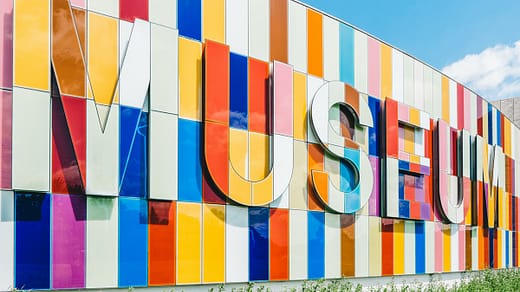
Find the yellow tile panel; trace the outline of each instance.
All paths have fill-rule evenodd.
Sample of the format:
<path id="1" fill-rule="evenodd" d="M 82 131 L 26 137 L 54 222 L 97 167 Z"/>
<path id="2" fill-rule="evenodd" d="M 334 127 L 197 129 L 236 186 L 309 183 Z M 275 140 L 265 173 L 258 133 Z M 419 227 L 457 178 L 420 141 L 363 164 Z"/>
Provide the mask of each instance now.
<path id="1" fill-rule="evenodd" d="M 230 128 L 229 131 L 229 157 L 232 167 L 236 170 L 238 174 L 244 178 L 249 178 L 248 169 L 248 133 L 247 131 Z"/>
<path id="2" fill-rule="evenodd" d="M 179 113 L 180 117 L 187 118 L 200 121 L 202 117 L 201 113 L 202 99 L 202 48 L 201 43 L 181 37 L 180 36 L 178 46 L 179 44 Z"/>
<path id="3" fill-rule="evenodd" d="M 251 184 L 238 174 L 230 168 L 232 167 L 230 164 L 229 179 L 229 197 L 233 200 L 242 204 L 250 205 L 252 201 L 251 200 Z"/>
<path id="4" fill-rule="evenodd" d="M 202 224 L 201 211 L 201 204 L 193 203 L 178 202 L 177 205 L 177 261 L 177 283 L 182 284 L 200 283 L 201 279 L 201 228 Z"/>
<path id="5" fill-rule="evenodd" d="M 306 80 L 306 75 L 302 74 L 303 73 L 294 72 L 293 81 L 293 91 L 294 89 L 293 98 L 293 120 L 294 138 L 302 141 L 306 141 L 307 125 L 307 106 L 306 93 L 307 89 Z"/>
<path id="6" fill-rule="evenodd" d="M 203 1 L 203 18 L 203 40 L 207 39 L 225 43 L 225 0 L 212 0 L 210 1 Z"/>
<path id="7" fill-rule="evenodd" d="M 393 245 L 394 249 L 394 274 L 398 275 L 399 274 L 404 274 L 404 257 L 405 259 L 404 250 L 404 221 L 394 220 L 394 231 L 393 235 L 394 235 L 393 239 L 394 239 Z"/>
<path id="8" fill-rule="evenodd" d="M 441 116 L 443 120 L 449 124 L 450 122 L 450 106 L 449 97 L 450 99 L 449 90 L 449 79 L 445 76 L 443 74 L 441 82 L 442 90 L 442 114 Z"/>
<path id="9" fill-rule="evenodd" d="M 381 228 L 381 221 L 379 217 L 370 216 L 369 219 L 369 276 L 381 276 L 382 268 L 381 261 L 382 257 Z"/>
<path id="10" fill-rule="evenodd" d="M 503 266 L 504 264 L 502 260 L 502 256 L 504 251 L 502 247 L 503 241 L 504 240 L 503 235 L 503 231 L 499 229 L 495 230 L 495 231 L 497 234 L 497 247 L 496 245 L 497 251 L 497 264 L 498 268 L 502 268 L 505 266 Z"/>
<path id="11" fill-rule="evenodd" d="M 273 199 L 273 177 L 275 177 L 271 174 L 262 181 L 253 183 L 252 188 L 252 201 L 253 205 L 257 206 L 264 205 L 270 203 Z"/>
<path id="12" fill-rule="evenodd" d="M 14 45 L 13 49 L 14 57 L 13 61 L 14 73 L 14 84 L 22 87 L 26 87 L 49 91 L 50 75 L 50 1 L 38 0 L 16 0 L 14 12 L 14 33 L 13 37 Z"/>
<path id="13" fill-rule="evenodd" d="M 470 207 L 467 212 L 465 218 L 465 225 L 471 225 L 472 221 L 472 208 Z M 473 204 L 471 196 L 466 197 L 468 198 L 464 198 L 464 200 L 469 200 L 469 206 L 473 206 L 471 205 Z M 471 185 L 470 187 L 472 187 Z"/>
<path id="14" fill-rule="evenodd" d="M 451 231 L 450 225 L 444 225 L 443 223 L 442 227 L 443 239 L 443 269 L 446 273 L 447 272 L 451 271 Z"/>
<path id="15" fill-rule="evenodd" d="M 225 281 L 225 205 L 204 205 L 203 208 L 203 283 L 220 283 Z"/>
<path id="16" fill-rule="evenodd" d="M 385 99 L 387 97 L 392 97 L 392 49 L 388 45 L 381 43 L 381 99 Z"/>
<path id="17" fill-rule="evenodd" d="M 420 156 L 414 155 L 415 154 L 410 154 L 409 157 L 410 157 L 410 161 L 411 163 L 420 164 Z"/>
<path id="18" fill-rule="evenodd" d="M 409 108 L 409 119 L 411 124 L 415 126 L 420 126 L 421 121 L 420 120 L 420 112 L 418 109 L 414 108 Z"/>
<path id="19" fill-rule="evenodd" d="M 269 136 L 267 135 L 253 132 L 249 132 L 249 145 L 251 145 L 249 152 L 249 178 L 253 181 L 257 181 L 261 180 L 265 178 L 269 172 L 270 168 L 269 161 L 270 152 L 269 145 Z"/>
<path id="20" fill-rule="evenodd" d="M 413 154 L 415 153 L 415 129 L 412 127 L 404 125 L 401 126 L 404 128 L 404 151 L 408 153 Z"/>
<path id="21" fill-rule="evenodd" d="M 88 70 L 91 86 L 88 90 L 89 98 L 93 97 L 96 103 L 107 105 L 111 104 L 113 99 L 118 77 L 118 21 L 113 18 L 95 13 L 89 11 L 88 28 Z"/>
<path id="22" fill-rule="evenodd" d="M 511 124 L 509 120 L 508 119 L 504 119 L 504 153 L 509 156 L 511 156 Z"/>

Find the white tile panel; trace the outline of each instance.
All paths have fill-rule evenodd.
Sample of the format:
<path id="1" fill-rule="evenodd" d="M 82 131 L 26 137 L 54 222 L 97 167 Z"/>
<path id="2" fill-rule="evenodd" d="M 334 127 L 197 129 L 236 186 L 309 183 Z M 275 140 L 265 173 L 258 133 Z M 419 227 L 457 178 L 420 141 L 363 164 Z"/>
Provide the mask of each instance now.
<path id="1" fill-rule="evenodd" d="M 14 198 L 13 191 L 0 191 L 0 236 L 1 240 L 0 257 L 0 290 L 5 291 L 11 291 L 14 286 L 14 224 L 15 220 L 14 213 Z"/>
<path id="2" fill-rule="evenodd" d="M 86 238 L 85 256 L 86 266 L 86 288 L 100 288 L 117 287 L 118 281 L 118 198 L 87 196 L 87 203 Z"/>
<path id="3" fill-rule="evenodd" d="M 320 140 L 324 143 L 331 144 L 340 149 L 340 154 L 344 153 L 342 147 L 344 142 L 344 138 L 334 131 L 329 122 L 329 96 L 336 97 L 336 93 L 340 96 L 345 96 L 341 93 L 339 93 L 334 89 L 338 87 L 333 85 L 343 84 L 341 83 L 329 83 L 320 88 L 314 95 L 312 103 L 309 107 L 311 111 L 308 111 L 309 126 L 312 133 L 316 134 L 316 138 Z M 340 86 L 339 89 L 345 88 Z M 337 111 L 334 112 L 339 114 Z"/>
<path id="4" fill-rule="evenodd" d="M 274 148 L 273 166 L 274 176 L 273 181 L 274 197 L 278 196 L 288 189 L 292 173 L 293 167 L 293 141 L 292 137 L 289 137 L 275 134 L 273 138 L 275 147 Z"/>
<path id="5" fill-rule="evenodd" d="M 440 73 L 436 71 L 432 71 L 432 110 L 431 115 L 433 119 L 437 119 L 442 117 L 442 80 L 441 75 Z"/>
<path id="6" fill-rule="evenodd" d="M 405 252 L 404 253 L 405 257 L 404 262 L 404 270 L 405 274 L 415 274 L 415 252 L 416 248 L 415 244 L 415 221 L 408 221 L 404 221 L 404 248 Z"/>
<path id="7" fill-rule="evenodd" d="M 520 144 L 516 144 L 519 143 L 517 139 L 520 137 L 520 129 L 515 126 L 511 128 L 514 128 L 515 134 L 515 139 L 511 141 L 515 142 L 512 144 L 516 145 L 514 147 L 515 151 L 514 149 L 515 160 L 517 161 L 520 161 Z M 518 172 L 515 173 L 520 173 L 520 171 Z M 517 186 L 519 186 L 518 184 Z"/>
<path id="8" fill-rule="evenodd" d="M 277 208 L 288 209 L 289 207 L 289 199 L 290 185 L 282 194 L 281 196 L 280 196 L 271 203 L 268 205 L 272 208 Z"/>
<path id="9" fill-rule="evenodd" d="M 520 161 L 515 161 L 515 194 L 518 198 L 520 195 L 520 171 L 517 170 L 520 170 Z"/>
<path id="10" fill-rule="evenodd" d="M 473 226 L 472 228 L 471 226 L 471 235 L 472 261 L 472 270 L 478 270 L 479 268 L 479 264 L 478 266 L 479 260 L 479 239 L 478 235 L 479 229 L 477 226 Z"/>
<path id="11" fill-rule="evenodd" d="M 269 61 L 270 43 L 270 24 L 269 1 L 265 0 L 249 0 L 249 56 L 267 62 Z"/>
<path id="12" fill-rule="evenodd" d="M 110 108 L 102 105 L 97 106 L 98 109 L 109 110 L 107 123 L 104 132 L 101 129 L 96 108 L 92 100 L 87 100 L 87 141 L 86 145 L 87 151 L 87 160 L 86 194 L 105 195 L 113 196 L 118 194 L 119 151 L 119 106 L 114 104 Z"/>
<path id="13" fill-rule="evenodd" d="M 516 136 L 516 127 L 512 121 L 511 120 L 510 135 L 510 144 L 511 158 L 515 160 L 516 160 L 516 150 L 515 146 Z"/>
<path id="14" fill-rule="evenodd" d="M 330 81 L 339 80 L 340 71 L 339 66 L 340 63 L 339 58 L 339 23 L 335 20 L 331 18 L 327 17 L 323 17 L 323 57 L 324 75 L 324 79 Z"/>
<path id="15" fill-rule="evenodd" d="M 457 108 L 458 104 L 457 93 L 457 83 L 454 81 L 450 79 L 449 82 L 449 102 L 450 122 L 450 126 L 456 128 L 458 127 Z"/>
<path id="16" fill-rule="evenodd" d="M 355 277 L 367 277 L 369 272 L 369 245 L 367 244 L 369 241 L 369 225 L 368 216 L 360 215 L 362 216 L 356 215 L 355 230 Z"/>
<path id="17" fill-rule="evenodd" d="M 415 129 L 414 134 L 415 138 L 414 139 L 414 148 L 415 155 L 422 156 L 426 155 L 425 154 L 425 150 L 424 131 L 423 129 Z"/>
<path id="18" fill-rule="evenodd" d="M 150 23 L 136 18 L 134 23 L 130 39 L 126 51 L 120 73 L 119 84 L 120 96 L 119 100 L 121 105 L 142 109 L 143 108 L 144 100 L 148 92 L 150 81 Z"/>
<path id="19" fill-rule="evenodd" d="M 477 115 L 477 95 L 472 92 L 471 91 L 469 96 L 470 102 L 470 113 L 469 111 L 470 117 L 470 134 L 473 135 L 477 135 L 478 130 L 478 126 L 477 124 L 478 120 Z"/>
<path id="20" fill-rule="evenodd" d="M 336 189 L 340 189 L 340 159 L 329 154 L 325 151 L 324 160 L 324 171 L 328 173 L 329 178 L 329 182 L 333 184 L 334 185 Z M 339 205 L 344 205 L 344 202 L 343 195 L 340 199 Z M 329 203 L 332 198 L 330 196 L 329 198 Z"/>
<path id="21" fill-rule="evenodd" d="M 386 184 L 387 182 L 386 191 L 386 209 L 388 217 L 398 217 L 399 213 L 398 208 L 399 188 L 398 167 L 398 160 L 391 158 L 387 157 L 386 160 L 387 165 L 386 166 Z"/>
<path id="22" fill-rule="evenodd" d="M 87 9 L 90 11 L 95 12 L 117 18 L 119 17 L 119 0 L 88 0 L 87 3 Z"/>
<path id="23" fill-rule="evenodd" d="M 507 230 L 499 229 L 500 234 L 501 232 L 502 242 L 502 246 L 501 251 L 502 249 L 502 256 L 501 254 L 502 259 L 502 263 L 501 267 L 504 268 L 506 268 L 506 241 L 509 241 L 509 237 L 507 232 L 505 231 Z"/>
<path id="24" fill-rule="evenodd" d="M 426 112 L 422 111 L 424 112 L 420 112 L 420 127 L 426 130 L 430 130 L 430 115 Z"/>
<path id="25" fill-rule="evenodd" d="M 288 58 L 289 64 L 294 66 L 294 71 L 307 72 L 307 12 L 305 7 L 292 1 L 288 1 Z"/>
<path id="26" fill-rule="evenodd" d="M 167 0 L 149 0 L 149 21 L 156 24 L 171 28 L 177 28 L 177 1 Z"/>
<path id="27" fill-rule="evenodd" d="M 162 26 L 151 24 L 151 65 L 150 88 L 150 109 L 177 114 L 178 112 L 178 31 Z"/>
<path id="28" fill-rule="evenodd" d="M 325 217 L 325 278 L 341 278 L 341 257 L 339 256 L 341 253 L 341 236 L 340 215 L 326 212 Z"/>
<path id="29" fill-rule="evenodd" d="M 458 159 L 458 163 L 462 164 L 462 175 L 465 177 L 470 178 L 471 174 L 471 157 L 470 152 L 471 142 L 469 132 L 465 130 L 462 130 L 459 135 L 462 137 L 462 154 L 461 156 L 459 152 Z"/>
<path id="30" fill-rule="evenodd" d="M 513 242 L 512 240 L 513 236 L 513 232 L 511 231 L 509 231 L 508 234 L 509 245 L 508 245 L 510 248 L 508 255 L 508 261 L 509 265 L 506 267 L 509 268 L 513 266 Z"/>
<path id="31" fill-rule="evenodd" d="M 248 1 L 242 0 L 226 0 L 226 42 L 230 47 L 230 51 L 236 53 L 246 56 L 248 55 Z"/>
<path id="32" fill-rule="evenodd" d="M 50 155 L 51 151 L 50 147 L 51 143 L 50 137 L 51 133 L 50 108 L 50 94 L 45 92 L 15 87 L 14 86 L 13 91 L 12 144 L 12 185 L 13 189 L 46 192 L 50 191 Z"/>
<path id="33" fill-rule="evenodd" d="M 427 273 L 431 273 L 435 272 L 435 232 L 434 234 L 435 228 L 435 223 L 430 221 L 424 221 L 425 235 L 425 272 Z"/>
<path id="34" fill-rule="evenodd" d="M 226 269 L 226 282 L 247 282 L 249 277 L 248 265 L 249 249 L 248 208 L 228 205 L 226 207 L 226 228 L 225 232 L 226 240 L 226 257 L 225 261 Z"/>
<path id="35" fill-rule="evenodd" d="M 121 67 L 124 61 L 124 60 L 129 43 L 132 32 L 133 27 L 133 23 L 123 20 L 119 20 L 119 55 L 118 53 L 119 59 L 119 66 Z"/>
<path id="36" fill-rule="evenodd" d="M 363 93 L 368 93 L 368 44 L 367 35 L 357 30 L 354 30 L 354 72 L 355 88 L 359 91 Z"/>
<path id="37" fill-rule="evenodd" d="M 409 55 L 404 55 L 403 62 L 403 100 L 405 104 L 415 107 L 414 88 L 414 61 Z"/>
<path id="38" fill-rule="evenodd" d="M 397 50 L 392 48 L 392 98 L 403 103 L 404 85 L 404 73 L 403 54 Z"/>
<path id="39" fill-rule="evenodd" d="M 488 119 L 488 123 L 491 122 L 492 124 L 492 132 L 487 134 L 491 135 L 492 139 L 492 145 L 497 145 L 498 138 L 497 133 L 497 122 L 496 124 L 497 116 L 497 110 L 493 105 L 492 110 L 492 121 L 489 121 Z"/>
<path id="40" fill-rule="evenodd" d="M 516 139 L 516 127 L 512 121 L 511 120 L 510 135 L 510 146 L 511 158 L 515 160 L 517 160 L 516 157 L 516 147 L 515 143 Z"/>
<path id="41" fill-rule="evenodd" d="M 324 82 L 322 79 L 309 75 L 307 77 L 307 109 L 311 109 L 311 106 L 314 96 L 318 90 L 323 84 Z M 313 143 L 318 143 L 318 140 L 313 131 L 312 128 L 311 122 L 309 116 L 307 119 L 307 136 L 308 142 Z"/>
<path id="42" fill-rule="evenodd" d="M 308 261 L 307 257 L 308 253 L 307 222 L 307 211 L 301 210 L 290 210 L 289 213 L 289 280 L 298 280 L 307 279 L 307 267 Z"/>
<path id="43" fill-rule="evenodd" d="M 151 199 L 177 200 L 178 194 L 178 151 L 177 147 L 178 139 L 178 119 L 177 115 L 152 111 L 150 114 L 149 161 L 149 195 Z"/>
<path id="44" fill-rule="evenodd" d="M 414 75 L 414 96 L 413 94 L 414 100 L 414 106 L 420 110 L 424 110 L 424 68 L 425 66 L 420 62 L 416 60 L 413 61 Z"/>
<path id="45" fill-rule="evenodd" d="M 450 250 L 451 254 L 450 255 L 451 271 L 458 271 L 459 269 L 459 245 L 458 224 L 452 224 L 448 225 L 451 230 L 450 231 Z"/>
<path id="46" fill-rule="evenodd" d="M 433 114 L 433 70 L 428 66 L 422 66 L 423 68 L 423 96 L 424 106 L 423 110 L 429 114 L 431 117 Z"/>

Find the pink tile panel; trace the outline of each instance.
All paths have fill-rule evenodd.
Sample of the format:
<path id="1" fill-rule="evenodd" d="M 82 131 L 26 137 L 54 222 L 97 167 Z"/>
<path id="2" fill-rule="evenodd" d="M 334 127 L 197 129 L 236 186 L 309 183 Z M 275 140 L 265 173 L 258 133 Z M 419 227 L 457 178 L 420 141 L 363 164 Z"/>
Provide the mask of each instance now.
<path id="1" fill-rule="evenodd" d="M 277 134 L 286 135 L 292 137 L 293 135 L 293 123 L 292 125 L 293 117 L 293 71 L 291 66 L 280 62 L 274 62 L 274 105 L 274 133 Z"/>
<path id="2" fill-rule="evenodd" d="M 459 268 L 460 272 L 465 270 L 466 260 L 466 239 L 465 232 L 466 226 L 464 225 L 458 225 L 459 230 L 458 231 L 458 242 L 459 246 L 458 250 L 459 262 Z"/>
<path id="3" fill-rule="evenodd" d="M 0 148 L 0 189 L 11 189 L 12 169 L 12 107 L 12 92 L 10 91 L 0 90 L 0 134 L 2 138 Z"/>
<path id="4" fill-rule="evenodd" d="M 370 37 L 368 39 L 368 95 L 379 98 L 380 96 L 380 42 Z"/>
<path id="5" fill-rule="evenodd" d="M 86 7 L 85 2 L 87 0 L 70 0 L 71 5 L 77 7 L 84 8 Z"/>
<path id="6" fill-rule="evenodd" d="M 398 106 L 398 118 L 400 121 L 409 122 L 410 118 L 409 117 L 409 107 L 406 105 L 402 103 L 399 103 Z"/>
<path id="7" fill-rule="evenodd" d="M 2 0 L 0 3 L 0 30 L 3 33 L 2 38 L 2 42 L 0 45 L 0 87 L 5 88 L 12 88 L 13 68 L 12 58 L 13 54 L 13 0 Z"/>
<path id="8" fill-rule="evenodd" d="M 398 140 L 399 158 L 401 157 L 401 153 L 404 152 L 400 150 L 404 150 L 404 128 L 400 127 L 398 129 Z"/>
<path id="9" fill-rule="evenodd" d="M 443 270 L 443 240 L 442 224 L 439 222 L 435 222 L 435 272 L 442 272 Z"/>

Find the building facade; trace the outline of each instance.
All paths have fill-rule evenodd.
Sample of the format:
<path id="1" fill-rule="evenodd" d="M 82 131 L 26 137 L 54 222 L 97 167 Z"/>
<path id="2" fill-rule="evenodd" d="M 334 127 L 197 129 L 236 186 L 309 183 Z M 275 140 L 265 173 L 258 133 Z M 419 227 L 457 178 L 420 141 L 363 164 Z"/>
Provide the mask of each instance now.
<path id="1" fill-rule="evenodd" d="M 498 109 L 461 84 L 399 50 L 295 0 L 7 0 L 0 3 L 2 37 L 0 49 L 0 164 L 0 289 L 62 289 L 189 285 L 318 279 L 454 272 L 518 267 L 518 169 L 520 131 Z"/>

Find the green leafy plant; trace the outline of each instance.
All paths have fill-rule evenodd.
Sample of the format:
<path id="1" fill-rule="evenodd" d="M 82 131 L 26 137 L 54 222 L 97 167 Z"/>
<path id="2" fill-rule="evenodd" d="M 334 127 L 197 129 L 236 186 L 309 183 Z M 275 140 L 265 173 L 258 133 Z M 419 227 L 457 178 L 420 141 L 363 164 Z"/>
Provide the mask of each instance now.
<path id="1" fill-rule="evenodd" d="M 459 292 L 492 291 L 520 291 L 520 269 L 505 269 L 501 270 L 487 270 L 479 272 L 470 272 L 463 274 L 462 279 L 458 282 L 453 284 L 449 284 L 441 280 L 440 275 L 436 274 L 431 275 L 429 283 L 419 282 L 415 282 L 396 284 L 394 278 L 389 284 L 369 287 L 364 287 L 359 284 L 354 284 L 347 279 L 342 279 L 326 280 L 324 279 L 304 281 L 299 288 L 295 287 L 286 288 L 284 291 L 289 292 L 341 292 L 345 291 L 358 292 L 364 291 L 379 292 L 410 292 L 414 291 L 421 292 Z M 269 292 L 272 290 L 264 285 L 254 287 L 254 283 L 250 282 L 246 287 L 238 288 L 233 288 L 232 291 L 243 292 Z M 217 291 L 225 291 L 224 287 L 222 284 Z"/>

